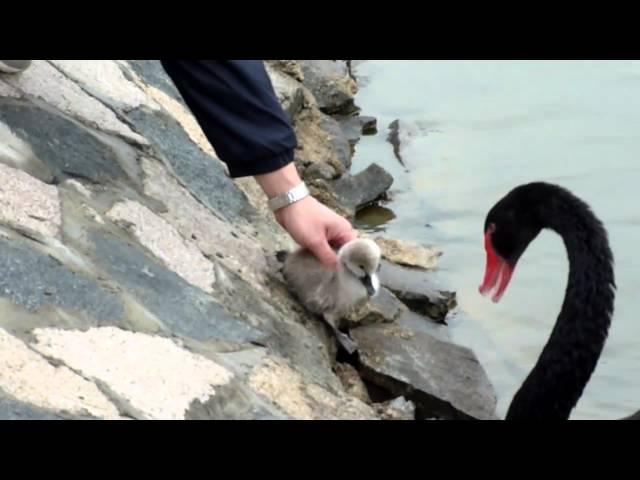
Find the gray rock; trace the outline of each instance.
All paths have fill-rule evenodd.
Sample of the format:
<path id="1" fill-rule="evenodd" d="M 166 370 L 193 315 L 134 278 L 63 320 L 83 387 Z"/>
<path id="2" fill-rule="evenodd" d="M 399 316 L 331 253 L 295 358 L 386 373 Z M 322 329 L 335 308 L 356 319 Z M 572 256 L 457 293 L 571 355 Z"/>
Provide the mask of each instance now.
<path id="1" fill-rule="evenodd" d="M 375 406 L 376 411 L 382 420 L 415 420 L 415 406 L 412 401 L 408 401 L 403 397 L 397 397 L 395 399 L 377 404 Z"/>
<path id="2" fill-rule="evenodd" d="M 335 178 L 337 174 L 335 170 L 331 165 L 324 163 L 314 163 L 307 168 L 304 173 L 305 179 L 310 180 L 320 179 L 325 180 L 331 180 Z"/>
<path id="3" fill-rule="evenodd" d="M 395 264 L 412 268 L 416 268 L 422 270 L 432 270 L 436 268 L 439 257 L 442 255 L 442 250 L 436 247 L 424 245 L 418 242 L 387 238 L 377 235 L 373 239 L 380 248 L 384 259 Z"/>
<path id="4" fill-rule="evenodd" d="M 388 322 L 396 321 L 406 310 L 404 306 L 392 292 L 385 288 L 381 287 L 379 294 L 370 302 L 373 310 L 379 312 L 381 318 Z"/>
<path id="5" fill-rule="evenodd" d="M 99 325 L 117 325 L 123 316 L 123 306 L 118 296 L 104 289 L 94 280 L 72 271 L 55 259 L 27 246 L 14 243 L 0 237 L 0 296 L 7 298 L 33 312 L 43 306 L 50 304 L 86 312 L 96 319 Z"/>
<path id="6" fill-rule="evenodd" d="M 296 135 L 298 139 L 298 147 L 295 151 L 295 162 L 303 171 L 303 175 L 307 175 L 305 170 L 313 164 L 329 164 L 339 176 L 348 171 L 351 165 L 352 148 L 336 120 L 320 111 L 315 107 L 310 107 L 302 110 L 295 120 L 294 124 Z"/>
<path id="7" fill-rule="evenodd" d="M 291 77 L 297 81 L 302 82 L 304 78 L 300 65 L 299 61 L 295 60 L 265 60 L 264 64 L 274 69 L 279 71 L 284 74 Z"/>
<path id="8" fill-rule="evenodd" d="M 27 403 L 16 400 L 9 397 L 0 392 L 0 420 L 64 420 L 69 418 L 31 405 Z"/>
<path id="9" fill-rule="evenodd" d="M 491 419 L 495 418 L 496 397 L 492 385 L 472 350 L 442 341 L 426 333 L 392 325 L 382 325 L 378 324 L 352 330 L 352 334 L 359 345 L 361 368 L 361 374 L 365 380 L 384 388 L 397 396 L 401 395 L 413 401 L 417 407 L 417 418 L 437 417 L 442 418 L 460 418 Z"/>
<path id="10" fill-rule="evenodd" d="M 362 134 L 365 135 L 375 135 L 377 132 L 377 120 L 375 117 L 365 116 L 358 116 L 361 124 Z"/>
<path id="11" fill-rule="evenodd" d="M 302 369 L 291 360 L 268 356 L 258 368 L 254 369 L 249 378 L 249 385 L 256 392 L 293 418 L 299 419 L 356 420 L 372 420 L 378 418 L 371 407 L 354 397 L 345 393 L 343 388 L 333 389 L 319 383 L 309 377 L 306 371 Z"/>
<path id="12" fill-rule="evenodd" d="M 233 372 L 235 377 L 228 386 L 215 386 L 216 395 L 205 402 L 193 402 L 188 417 L 193 418 L 240 419 L 278 419 L 290 417 L 274 404 L 272 397 L 265 397 L 248 386 L 249 378 L 254 371 L 261 367 L 266 359 L 282 361 L 286 357 L 300 371 L 305 373 L 304 381 L 334 391 L 340 388 L 339 380 L 332 374 L 329 359 L 321 359 L 311 350 L 299 356 L 294 351 L 292 355 L 274 356 L 276 349 L 257 347 L 222 353 L 216 352 L 209 341 L 205 343 L 189 340 L 188 349 L 207 357 Z M 307 343 L 308 331 L 297 325 L 288 325 L 287 330 L 292 339 L 298 337 L 298 345 L 302 346 Z M 277 336 L 283 339 L 287 335 L 283 332 Z M 315 342 L 309 345 L 315 347 Z"/>
<path id="13" fill-rule="evenodd" d="M 304 102 L 304 94 L 302 84 L 290 76 L 274 68 L 267 64 L 267 69 L 275 92 L 283 108 L 292 122 L 297 113 L 302 109 Z"/>
<path id="14" fill-rule="evenodd" d="M 329 350 L 323 346 L 333 337 L 328 326 L 318 318 L 316 326 L 324 328 L 324 339 L 320 335 L 312 333 L 311 326 L 304 326 L 289 322 L 278 322 L 274 324 L 276 333 L 264 341 L 270 350 L 289 360 L 299 371 L 304 372 L 309 380 L 333 390 L 340 389 L 340 381 L 331 371 L 332 356 L 335 352 Z"/>
<path id="15" fill-rule="evenodd" d="M 37 157 L 43 161 L 51 171 L 53 183 L 58 183 L 67 178 L 74 177 L 84 178 L 96 183 L 103 183 L 128 178 L 120 163 L 121 159 L 116 151 L 105 143 L 98 140 L 88 128 L 59 114 L 23 101 L 4 99 L 0 103 L 0 120 L 9 126 L 15 134 L 30 145 Z"/>
<path id="16" fill-rule="evenodd" d="M 357 110 L 353 100 L 355 92 L 355 83 L 350 77 L 348 69 L 345 63 L 341 61 L 327 60 L 302 60 L 301 65 L 304 77 L 304 84 L 314 95 L 318 103 L 319 108 L 326 113 L 332 114 L 337 113 L 346 114 Z"/>
<path id="17" fill-rule="evenodd" d="M 378 165 L 373 163 L 364 170 L 355 175 L 345 175 L 333 182 L 329 182 L 334 192 L 339 203 L 354 211 L 358 210 L 380 198 L 393 184 L 393 178 L 388 172 Z"/>
<path id="18" fill-rule="evenodd" d="M 345 392 L 354 397 L 367 404 L 371 404 L 371 399 L 368 393 L 366 386 L 356 369 L 352 365 L 344 363 L 336 363 L 335 370 L 336 374 L 340 380 L 344 388 Z"/>
<path id="19" fill-rule="evenodd" d="M 213 291 L 209 294 L 219 302 L 217 303 L 223 304 L 228 312 L 237 317 L 247 319 L 252 325 L 257 326 L 262 330 L 274 331 L 272 325 L 278 315 L 276 311 L 273 307 L 273 303 L 266 300 L 248 283 L 240 276 L 240 275 L 218 263 L 215 268 L 217 277 L 216 282 L 212 285 Z"/>
<path id="20" fill-rule="evenodd" d="M 387 289 L 382 287 L 378 295 L 369 301 L 364 308 L 352 313 L 346 320 L 346 326 L 362 326 L 377 323 L 392 322 L 401 317 L 407 311 L 407 307 L 392 293 Z"/>
<path id="21" fill-rule="evenodd" d="M 195 399 L 185 415 L 185 420 L 285 420 L 291 418 L 269 402 L 265 401 L 255 392 L 237 378 L 225 385 L 215 387 L 215 395 L 208 398 L 206 402 Z"/>
<path id="22" fill-rule="evenodd" d="M 255 209 L 251 206 L 247 198 L 227 175 L 221 163 L 204 152 L 192 141 L 177 121 L 164 112 L 153 112 L 144 106 L 133 110 L 127 114 L 127 118 L 134 124 L 138 132 L 147 138 L 171 167 L 174 173 L 191 193 L 206 206 L 227 220 L 238 220 L 242 218 L 253 218 L 256 214 Z"/>
<path id="23" fill-rule="evenodd" d="M 430 278 L 431 274 L 427 271 L 400 266 L 383 260 L 379 274 L 382 285 L 388 288 L 404 303 L 412 310 L 437 320 L 443 322 L 448 312 L 456 306 L 456 293 L 440 290 Z"/>
<path id="24" fill-rule="evenodd" d="M 135 71 L 137 75 L 147 83 L 157 88 L 184 105 L 181 95 L 169 77 L 166 73 L 159 60 L 128 60 L 130 67 Z"/>
<path id="25" fill-rule="evenodd" d="M 335 118 L 343 132 L 345 136 L 351 145 L 355 145 L 359 140 L 362 134 L 362 130 L 360 122 L 358 116 L 352 116 L 344 117 L 336 116 Z"/>
<path id="26" fill-rule="evenodd" d="M 404 328 L 412 331 L 421 332 L 428 334 L 442 341 L 449 342 L 451 339 L 448 326 L 409 310 L 405 309 L 398 318 L 395 323 L 402 328 Z"/>
<path id="27" fill-rule="evenodd" d="M 377 131 L 377 120 L 375 117 L 363 116 L 352 116 L 350 117 L 337 118 L 337 120 L 345 136 L 350 144 L 355 145 L 359 140 L 362 135 L 374 135 Z"/>
<path id="28" fill-rule="evenodd" d="M 306 326 L 296 322 L 308 318 L 302 315 L 291 318 L 293 313 L 284 303 L 292 301 L 290 295 L 284 291 L 274 290 L 268 293 L 259 293 L 238 275 L 226 269 L 224 274 L 232 285 L 231 290 L 223 291 L 215 283 L 212 295 L 233 316 L 243 319 L 255 328 L 270 335 L 260 344 L 267 346 L 274 352 L 292 361 L 320 384 L 337 386 L 336 378 L 331 374 L 331 360 L 328 348 L 320 348 L 330 341 L 323 329 L 324 322 L 312 318 Z"/>
<path id="29" fill-rule="evenodd" d="M 332 149 L 335 154 L 346 171 L 351 167 L 352 150 L 350 144 L 337 121 L 331 117 L 325 114 L 321 114 L 319 126 L 325 135 L 329 138 L 324 138 L 324 141 L 330 143 Z"/>
<path id="30" fill-rule="evenodd" d="M 93 256 L 95 261 L 166 326 L 177 334 L 201 340 L 214 339 L 239 343 L 264 341 L 267 335 L 243 321 L 230 315 L 218 302 L 198 288 L 193 286 L 176 274 L 147 257 L 140 247 L 128 244 L 113 235 L 95 231 L 90 233 L 89 238 L 93 245 Z"/>
<path id="31" fill-rule="evenodd" d="M 233 286 L 231 292 L 219 292 L 216 284 L 212 294 L 220 304 L 224 305 L 226 310 L 236 317 L 244 319 L 254 327 L 270 335 L 260 344 L 270 347 L 271 351 L 291 360 L 294 364 L 301 368 L 318 383 L 324 385 L 337 386 L 337 379 L 331 374 L 331 361 L 328 349 L 320 348 L 327 339 L 321 332 L 315 331 L 311 327 L 323 328 L 324 321 L 316 320 L 311 320 L 315 325 L 307 324 L 306 327 L 283 315 L 292 315 L 288 310 L 281 311 L 277 310 L 286 299 L 280 297 L 281 292 L 273 291 L 269 296 L 259 293 L 240 277 L 233 272 L 226 270 L 226 275 Z M 291 300 L 287 293 L 287 301 Z"/>

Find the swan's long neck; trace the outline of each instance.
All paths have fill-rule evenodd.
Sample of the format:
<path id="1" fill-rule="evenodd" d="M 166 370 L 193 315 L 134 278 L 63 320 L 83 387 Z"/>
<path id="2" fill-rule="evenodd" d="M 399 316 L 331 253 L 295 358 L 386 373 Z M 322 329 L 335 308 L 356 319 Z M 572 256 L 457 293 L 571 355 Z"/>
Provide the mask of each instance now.
<path id="1" fill-rule="evenodd" d="M 550 337 L 536 364 L 515 396 L 507 414 L 507 419 L 568 419 L 572 410 L 577 403 L 597 364 L 606 340 L 614 307 L 615 287 L 612 256 L 605 229 L 586 204 L 569 193 L 564 191 L 542 202 L 539 214 L 546 227 L 556 231 L 563 239 L 569 259 L 568 283 L 562 308 Z"/>

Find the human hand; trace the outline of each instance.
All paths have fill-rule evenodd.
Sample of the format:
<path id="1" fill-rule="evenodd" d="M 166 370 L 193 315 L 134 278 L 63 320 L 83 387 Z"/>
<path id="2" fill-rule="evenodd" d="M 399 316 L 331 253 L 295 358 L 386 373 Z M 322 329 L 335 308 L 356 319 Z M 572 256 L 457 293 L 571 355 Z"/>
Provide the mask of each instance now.
<path id="1" fill-rule="evenodd" d="M 279 209 L 275 213 L 275 217 L 278 222 L 301 247 L 308 248 L 326 267 L 337 268 L 337 256 L 331 247 L 338 248 L 357 237 L 349 221 L 322 204 L 310 195 L 296 202 Z M 275 171 L 256 176 L 255 179 L 269 198 L 276 196 L 300 184 L 301 180 L 294 164 L 291 163 Z"/>
<path id="2" fill-rule="evenodd" d="M 337 255 L 331 247 L 338 248 L 344 244 L 356 238 L 356 234 L 349 221 L 325 206 L 309 195 L 301 200 L 276 211 L 275 216 L 279 223 L 300 246 L 308 248 L 324 265 L 330 268 L 337 268 Z"/>

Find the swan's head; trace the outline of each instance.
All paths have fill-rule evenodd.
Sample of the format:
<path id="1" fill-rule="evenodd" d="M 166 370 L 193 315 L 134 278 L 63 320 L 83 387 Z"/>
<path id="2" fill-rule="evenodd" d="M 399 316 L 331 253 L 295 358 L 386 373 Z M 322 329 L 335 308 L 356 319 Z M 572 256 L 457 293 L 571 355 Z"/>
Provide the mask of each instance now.
<path id="1" fill-rule="evenodd" d="M 492 300 L 497 303 L 504 293 L 510 281 L 518 261 L 521 256 L 542 229 L 539 206 L 544 197 L 547 185 L 538 183 L 520 186 L 513 190 L 492 207 L 485 220 L 484 231 L 484 243 L 486 254 L 486 266 L 483 281 L 479 288 L 480 294 L 485 295 L 493 291 Z"/>
<path id="2" fill-rule="evenodd" d="M 380 284 L 377 273 L 380 267 L 381 251 L 379 247 L 374 241 L 367 239 L 356 239 L 342 246 L 338 253 L 340 262 L 347 272 L 357 277 L 362 283 L 367 290 L 367 294 L 371 297 L 375 296 L 379 292 Z"/>

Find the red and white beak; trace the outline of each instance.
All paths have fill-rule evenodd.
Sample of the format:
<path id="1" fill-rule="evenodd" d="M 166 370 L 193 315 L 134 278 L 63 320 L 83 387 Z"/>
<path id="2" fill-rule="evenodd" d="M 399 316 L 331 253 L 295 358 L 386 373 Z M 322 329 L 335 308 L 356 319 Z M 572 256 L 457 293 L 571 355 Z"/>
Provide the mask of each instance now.
<path id="1" fill-rule="evenodd" d="M 500 300 L 510 281 L 515 267 L 511 265 L 508 262 L 495 252 L 491 240 L 492 229 L 489 229 L 485 234 L 486 265 L 484 278 L 482 283 L 479 288 L 479 292 L 484 296 L 492 292 L 492 300 L 495 304 Z"/>

